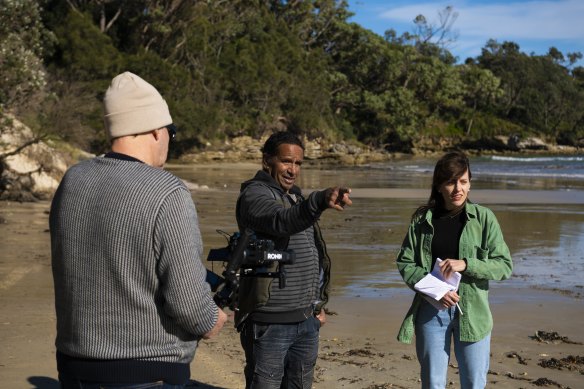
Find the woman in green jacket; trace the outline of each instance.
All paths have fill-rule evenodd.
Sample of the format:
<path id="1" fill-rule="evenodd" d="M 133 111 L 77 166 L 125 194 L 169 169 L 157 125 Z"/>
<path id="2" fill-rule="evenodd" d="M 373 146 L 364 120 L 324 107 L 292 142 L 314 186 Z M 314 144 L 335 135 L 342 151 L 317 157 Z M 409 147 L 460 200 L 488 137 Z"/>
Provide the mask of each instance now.
<path id="1" fill-rule="evenodd" d="M 420 207 L 414 212 L 409 229 L 397 258 L 398 269 L 407 285 L 411 288 L 432 270 L 438 257 L 442 259 L 438 266 L 446 278 L 458 271 L 462 276 L 458 291 L 447 292 L 438 302 L 440 310 L 422 297 L 418 291 L 399 331 L 398 340 L 409 344 L 416 334 L 416 350 L 421 369 L 422 388 L 445 388 L 452 338 L 459 367 L 461 388 L 485 388 L 489 364 L 492 317 L 488 302 L 489 280 L 501 280 L 509 278 L 512 271 L 512 260 L 495 215 L 487 208 L 467 201 L 470 189 L 471 173 L 468 159 L 463 152 L 452 152 L 443 156 L 435 166 L 431 193 L 428 203 Z"/>

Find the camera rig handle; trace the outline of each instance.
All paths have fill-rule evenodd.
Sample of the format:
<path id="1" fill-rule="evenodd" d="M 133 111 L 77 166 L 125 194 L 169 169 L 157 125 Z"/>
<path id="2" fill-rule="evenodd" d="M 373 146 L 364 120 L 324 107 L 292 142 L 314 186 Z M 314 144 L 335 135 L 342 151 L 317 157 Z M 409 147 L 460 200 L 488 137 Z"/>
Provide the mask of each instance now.
<path id="1" fill-rule="evenodd" d="M 278 278 L 279 282 L 279 289 L 285 288 L 286 284 L 286 276 L 285 263 L 281 262 L 280 263 L 277 271 L 269 271 L 264 268 L 242 268 L 240 274 L 241 277 L 247 277 L 270 278 Z"/>
<path id="2" fill-rule="evenodd" d="M 233 250 L 229 256 L 229 261 L 228 261 L 223 274 L 226 280 L 233 286 L 239 286 L 237 274 L 243 263 L 246 255 L 245 250 L 251 238 L 254 234 L 252 230 L 246 228 L 241 234 L 237 240 L 237 243 Z"/>

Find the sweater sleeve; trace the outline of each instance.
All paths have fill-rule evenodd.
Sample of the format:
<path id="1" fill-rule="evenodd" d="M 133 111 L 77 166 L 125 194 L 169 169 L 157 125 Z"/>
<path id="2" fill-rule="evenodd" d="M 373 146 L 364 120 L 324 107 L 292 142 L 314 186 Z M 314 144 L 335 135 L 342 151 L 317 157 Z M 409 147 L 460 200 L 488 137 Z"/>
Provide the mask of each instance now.
<path id="1" fill-rule="evenodd" d="M 160 291 L 163 301 L 162 305 L 166 314 L 175 320 L 178 325 L 188 332 L 199 336 L 204 334 L 213 328 L 218 318 L 218 307 L 212 299 L 209 285 L 205 282 L 206 270 L 201 261 L 203 251 L 201 234 L 199 229 L 197 212 L 189 191 L 185 188 L 179 188 L 166 197 L 159 210 L 155 228 L 154 245 L 158 250 L 158 260 L 157 271 L 160 282 Z"/>
<path id="2" fill-rule="evenodd" d="M 299 203 L 288 208 L 283 205 L 280 199 L 275 199 L 272 191 L 264 185 L 258 184 L 247 187 L 241 194 L 239 201 L 238 214 L 237 216 L 239 224 L 246 226 L 257 232 L 280 237 L 290 236 L 305 230 L 313 225 L 319 218 L 323 210 L 326 208 L 324 192 L 316 191 L 311 193 L 306 200 Z"/>

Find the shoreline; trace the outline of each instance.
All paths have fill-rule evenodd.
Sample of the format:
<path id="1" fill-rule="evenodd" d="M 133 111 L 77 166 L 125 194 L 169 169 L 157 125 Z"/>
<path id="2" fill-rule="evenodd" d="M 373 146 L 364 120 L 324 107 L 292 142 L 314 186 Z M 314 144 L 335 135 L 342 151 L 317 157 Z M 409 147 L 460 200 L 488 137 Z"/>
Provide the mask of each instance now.
<path id="1" fill-rule="evenodd" d="M 535 190 L 521 190 L 475 189 L 472 193 L 472 198 L 474 202 L 488 204 L 577 204 L 584 204 L 584 190 L 543 190 L 539 189 Z M 428 189 L 376 188 L 359 188 L 352 189 L 351 197 L 358 198 L 372 198 L 401 199 L 405 198 L 426 200 L 428 196 Z"/>
<path id="2" fill-rule="evenodd" d="M 389 152 L 382 149 L 376 149 L 363 145 L 359 152 L 329 152 L 313 154 L 309 148 L 305 153 L 305 164 L 312 167 L 328 167 L 336 165 L 347 167 L 367 166 L 371 164 L 420 158 L 438 158 L 448 150 L 459 149 L 471 157 L 492 156 L 519 157 L 567 156 L 584 156 L 584 149 L 570 146 L 550 146 L 552 150 L 535 150 L 527 149 L 517 150 L 471 149 L 459 148 L 454 146 L 435 150 L 417 150 L 410 153 L 400 152 Z M 169 159 L 166 166 L 196 165 L 217 166 L 257 165 L 261 158 L 260 143 L 251 151 L 245 148 L 239 149 L 234 147 L 226 148 L 217 147 L 185 153 L 178 157 Z"/>

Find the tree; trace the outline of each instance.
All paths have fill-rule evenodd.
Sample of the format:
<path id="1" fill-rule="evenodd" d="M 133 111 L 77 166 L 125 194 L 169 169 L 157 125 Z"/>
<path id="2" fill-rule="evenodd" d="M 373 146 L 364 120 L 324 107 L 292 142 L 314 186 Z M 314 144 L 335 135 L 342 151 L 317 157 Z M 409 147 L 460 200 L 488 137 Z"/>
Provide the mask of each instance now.
<path id="1" fill-rule="evenodd" d="M 277 18 L 281 18 L 298 36 L 306 48 L 319 47 L 326 49 L 334 41 L 339 24 L 344 23 L 353 14 L 348 9 L 348 2 L 345 0 L 330 0 L 292 1 L 270 0 L 270 10 L 275 14 Z"/>
<path id="2" fill-rule="evenodd" d="M 472 129 L 475 117 L 478 111 L 484 111 L 489 112 L 495 104 L 496 100 L 503 95 L 503 91 L 500 87 L 501 81 L 489 69 L 482 69 L 475 65 L 470 64 L 460 65 L 458 69 L 461 73 L 461 77 L 464 83 L 464 95 L 468 109 L 468 117 L 466 127 L 466 135 L 469 135 Z"/>
<path id="3" fill-rule="evenodd" d="M 51 51 L 54 40 L 53 34 L 44 27 L 41 18 L 39 2 L 32 0 L 5 0 L 0 3 L 0 108 L 13 108 L 26 102 L 34 94 L 42 90 L 46 84 L 46 72 L 43 65 L 43 56 Z"/>
<path id="4" fill-rule="evenodd" d="M 547 55 L 553 62 L 557 63 L 561 63 L 565 61 L 565 59 L 563 53 L 556 48 L 554 47 L 550 47 Z"/>
<path id="5" fill-rule="evenodd" d="M 407 34 L 402 35 L 402 42 L 411 42 L 422 55 L 439 57 L 442 61 L 451 65 L 457 61 L 447 48 L 458 39 L 458 34 L 452 28 L 458 16 L 458 12 L 456 12 L 452 6 L 448 6 L 438 12 L 439 22 L 437 25 L 429 22 L 425 16 L 421 14 L 414 19 L 415 28 L 413 34 Z"/>
<path id="6" fill-rule="evenodd" d="M 529 59 L 527 55 L 520 52 L 519 45 L 513 42 L 504 41 L 501 45 L 495 40 L 490 39 L 482 50 L 482 54 L 478 58 L 478 66 L 488 69 L 501 79 L 504 92 L 501 101 L 500 109 L 503 116 L 507 118 L 517 118 L 521 120 L 525 113 L 525 108 L 520 103 L 524 93 L 529 84 Z"/>
<path id="7" fill-rule="evenodd" d="M 491 39 L 487 44 L 478 60 L 479 66 L 490 71 L 501 79 L 501 86 L 504 92 L 500 101 L 499 112 L 502 117 L 515 123 L 520 124 L 525 128 L 540 132 L 554 139 L 565 139 L 572 138 L 567 133 L 576 134 L 582 132 L 584 91 L 578 85 L 576 81 L 577 68 L 571 72 L 565 65 L 565 56 L 555 48 L 550 48 L 548 54 L 543 56 L 530 55 L 520 52 L 518 44 L 511 42 L 506 42 L 499 44 Z"/>
<path id="8" fill-rule="evenodd" d="M 64 19 L 54 30 L 58 40 L 58 49 L 54 58 L 62 68 L 66 69 L 66 77 L 81 81 L 108 79 L 119 72 L 124 66 L 122 57 L 108 36 L 102 33 L 86 14 L 82 14 L 75 12 L 69 12 Z"/>
<path id="9" fill-rule="evenodd" d="M 386 143 L 390 139 L 408 139 L 413 132 L 419 119 L 418 112 L 419 108 L 413 92 L 404 86 L 404 58 L 413 48 L 390 44 L 374 33 L 355 24 L 346 24 L 340 29 L 338 38 L 327 53 L 330 58 L 330 63 L 335 72 L 330 75 L 332 83 L 331 94 L 333 109 L 339 128 L 350 129 L 357 139 L 379 145 Z"/>
<path id="10" fill-rule="evenodd" d="M 6 115 L 6 111 L 15 111 L 45 89 L 47 75 L 43 65 L 43 56 L 52 49 L 53 35 L 43 26 L 38 2 L 30 0 L 13 1 L 8 0 L 0 2 L 0 135 L 7 133 L 13 122 L 12 116 Z M 10 170 L 6 162 L 8 158 L 19 153 L 31 145 L 39 142 L 46 134 L 37 134 L 16 144 L 12 144 L 6 149 L 4 144 L 0 143 L 0 196 L 9 186 L 10 177 L 18 176 L 18 174 Z"/>

